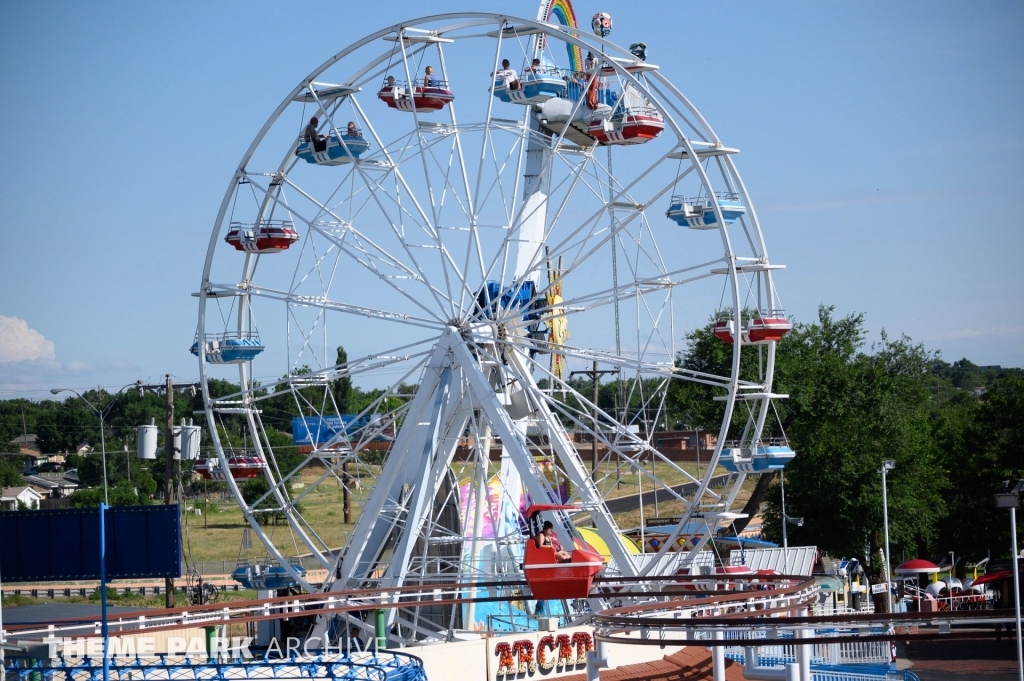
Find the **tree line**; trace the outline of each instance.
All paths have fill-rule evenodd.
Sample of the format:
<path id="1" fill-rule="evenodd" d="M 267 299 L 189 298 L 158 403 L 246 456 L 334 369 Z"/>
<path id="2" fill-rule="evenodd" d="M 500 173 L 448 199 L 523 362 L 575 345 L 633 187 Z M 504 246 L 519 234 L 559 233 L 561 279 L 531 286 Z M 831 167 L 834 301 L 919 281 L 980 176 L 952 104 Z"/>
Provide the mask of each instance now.
<path id="1" fill-rule="evenodd" d="M 993 506 L 992 496 L 1003 480 L 1024 475 L 1024 371 L 978 366 L 965 359 L 950 363 L 906 337 L 892 338 L 884 333 L 869 344 L 862 313 L 838 317 L 832 307 L 821 307 L 816 321 L 800 323 L 776 346 L 774 392 L 790 396 L 774 402 L 776 411 L 766 424 L 766 436 L 787 438 L 798 455 L 785 469 L 786 514 L 804 518 L 803 526 L 788 528 L 793 545 L 815 545 L 829 555 L 862 558 L 876 574 L 881 570 L 882 520 L 881 461 L 893 460 L 896 466 L 887 476 L 892 561 L 918 556 L 938 559 L 950 551 L 971 561 L 1008 555 L 1009 520 Z M 661 428 L 700 428 L 717 433 L 723 417 L 723 403 L 713 399 L 722 389 L 676 379 L 666 389 L 660 380 L 606 380 L 599 385 L 599 404 L 604 411 Z M 155 462 L 135 458 L 135 426 L 152 421 L 164 424 L 164 397 L 130 390 L 118 397 L 106 419 L 107 464 L 113 503 L 141 501 L 163 488 L 162 449 Z M 383 391 L 361 389 L 343 374 L 325 386 L 260 388 L 263 426 L 281 470 L 291 470 L 303 461 L 291 442 L 291 418 L 312 413 L 358 413 L 383 397 Z M 36 433 L 41 452 L 74 452 L 81 442 L 99 442 L 99 421 L 76 396 L 59 401 L 0 400 L 0 450 L 17 452 L 12 439 L 24 432 Z M 712 322 L 688 334 L 676 366 L 719 375 L 730 374 L 733 347 L 716 338 Z M 781 478 L 771 474 L 760 477 L 749 510 L 752 516 L 763 500 L 768 538 L 781 541 Z M 103 483 L 99 456 L 70 457 L 69 465 L 77 468 L 83 486 L 97 488 Z M 218 426 L 223 442 L 245 449 L 249 437 L 240 416 L 225 415 Z M 740 378 L 758 380 L 767 369 L 767 351 L 756 347 L 743 351 Z M 21 461 L 11 456 L 0 458 L 0 483 L 20 485 Z M 175 414 L 190 415 L 203 409 L 200 395 L 175 395 Z M 214 397 L 238 392 L 238 385 L 216 379 L 208 384 Z M 95 389 L 82 394 L 101 410 L 116 397 Z M 592 394 L 592 381 L 578 374 L 568 382 L 585 397 Z M 730 423 L 731 434 L 738 437 L 747 418 L 741 403 Z M 402 400 L 386 396 L 377 411 L 394 410 Z M 78 492 L 80 503 L 98 503 L 95 490 Z M 340 346 L 336 359 L 342 366 L 348 359 Z M 567 406 L 586 411 L 569 396 Z M 300 367 L 292 375 L 310 374 L 309 367 Z M 414 386 L 401 386 L 399 393 L 413 393 Z"/>
<path id="2" fill-rule="evenodd" d="M 797 455 L 784 471 L 786 515 L 803 518 L 803 525 L 787 527 L 790 545 L 815 545 L 827 555 L 861 558 L 876 576 L 882 571 L 883 511 L 881 462 L 894 460 L 896 466 L 887 474 L 890 546 L 893 563 L 916 557 L 938 560 L 951 551 L 969 561 L 1009 555 L 1008 513 L 995 509 L 993 500 L 1002 480 L 1024 476 L 1024 371 L 975 365 L 966 359 L 950 363 L 906 337 L 893 338 L 884 333 L 869 345 L 862 313 L 838 317 L 832 307 L 820 307 L 817 321 L 798 324 L 777 344 L 773 392 L 790 397 L 774 401 L 777 412 L 766 423 L 766 436 L 787 437 Z M 724 390 L 677 380 L 669 391 L 669 409 L 676 417 L 717 432 L 724 415 L 724 404 L 710 399 Z M 711 323 L 689 334 L 677 366 L 728 376 L 733 348 L 714 336 Z M 782 479 L 771 473 L 762 477 L 754 494 L 766 501 L 765 524 L 768 539 L 782 543 Z M 756 380 L 768 369 L 765 349 L 744 351 L 740 378 Z M 732 435 L 739 436 L 748 415 L 739 403 L 729 427 Z"/>

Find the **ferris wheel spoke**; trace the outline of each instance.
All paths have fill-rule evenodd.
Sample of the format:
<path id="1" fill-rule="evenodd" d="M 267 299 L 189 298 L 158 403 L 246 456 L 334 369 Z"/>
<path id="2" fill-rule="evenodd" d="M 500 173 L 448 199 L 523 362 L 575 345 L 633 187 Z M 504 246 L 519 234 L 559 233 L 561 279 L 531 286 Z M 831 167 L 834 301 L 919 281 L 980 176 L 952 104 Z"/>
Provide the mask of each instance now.
<path id="1" fill-rule="evenodd" d="M 436 297 L 443 296 L 442 292 L 425 280 L 421 273 L 407 266 L 360 232 L 348 226 L 340 239 L 325 228 L 314 227 L 320 234 L 334 244 L 353 260 L 382 280 L 440 323 L 445 323 L 436 313 L 425 306 L 409 292 L 397 284 L 396 281 L 409 280 L 416 281 L 427 286 Z M 355 241 L 351 245 L 345 243 L 345 239 L 350 233 Z M 393 268 L 398 273 L 389 273 L 380 267 Z"/>
<path id="2" fill-rule="evenodd" d="M 565 382 L 549 373 L 552 384 L 557 383 L 560 387 L 551 394 L 536 390 L 536 398 L 547 403 L 549 407 L 570 421 L 576 428 L 606 447 L 606 461 L 614 457 L 614 461 L 627 464 L 635 473 L 643 475 L 654 483 L 660 485 L 679 501 L 689 505 L 690 501 L 681 494 L 662 482 L 658 477 L 644 467 L 641 462 L 642 456 L 655 457 L 667 465 L 673 471 L 693 483 L 700 483 L 699 479 L 677 465 L 650 443 L 640 438 Z M 582 406 L 573 408 L 566 399 L 556 400 L 553 396 L 554 392 L 570 396 Z M 592 424 L 595 412 L 607 430 L 595 429 Z M 607 474 L 600 479 L 609 479 L 611 474 Z"/>
<path id="3" fill-rule="evenodd" d="M 654 278 L 648 277 L 626 282 L 618 286 L 600 290 L 566 299 L 553 306 L 538 305 L 533 311 L 548 318 L 565 317 L 597 309 L 632 296 L 645 296 L 661 292 L 670 291 L 675 287 L 718 276 L 716 272 L 706 271 L 691 277 L 674 280 L 670 277 L 705 269 L 717 263 L 724 262 L 724 258 L 664 273 Z M 535 297 L 539 302 L 552 289 L 550 284 L 537 292 Z"/>
<path id="4" fill-rule="evenodd" d="M 347 225 L 347 229 L 359 234 L 361 239 L 372 245 L 372 252 L 404 274 L 400 275 L 425 284 L 440 307 L 444 309 L 441 292 L 430 284 L 412 252 L 408 243 L 397 229 L 377 197 L 379 192 L 370 191 L 384 217 L 388 220 L 401 245 L 412 262 L 412 267 L 406 265 L 355 229 L 323 204 L 318 202 L 309 194 L 292 182 L 286 179 L 289 185 L 317 206 L 322 212 Z M 390 277 L 396 276 L 381 273 L 357 257 L 353 257 L 359 264 L 374 272 L 382 280 L 437 320 L 442 321 L 437 315 L 406 291 L 392 281 Z M 330 239 L 340 248 L 344 248 L 343 241 L 334 241 L 328 230 L 320 229 L 312 222 L 306 221 L 309 226 L 326 238 Z"/>
<path id="5" fill-rule="evenodd" d="M 613 353 L 564 345 L 555 346 L 543 342 L 531 341 L 533 347 L 543 352 L 553 351 L 565 356 L 590 362 L 595 361 L 605 364 L 632 369 L 647 374 L 680 380 L 686 380 L 716 387 L 727 388 L 734 382 L 730 377 L 723 376 L 676 367 L 671 364 L 650 362 L 617 355 Z M 735 381 L 741 389 L 759 389 L 764 385 L 745 380 Z M 522 348 L 526 343 L 498 341 L 510 348 Z"/>
<path id="6" fill-rule="evenodd" d="M 382 320 L 425 329 L 438 330 L 443 329 L 445 325 L 439 320 L 416 316 L 404 313 L 329 300 L 321 296 L 308 296 L 260 287 L 254 287 L 245 292 L 250 296 L 281 301 L 299 307 L 316 308 Z M 211 284 L 207 287 L 214 290 L 237 292 L 239 286 Z"/>
<path id="7" fill-rule="evenodd" d="M 315 220 L 308 220 L 299 215 L 287 204 L 285 195 L 279 198 L 274 194 L 267 193 L 275 202 L 280 202 L 284 209 L 288 211 L 291 216 L 296 217 L 301 221 L 306 223 L 312 231 L 317 231 L 332 241 L 329 231 L 321 228 Z M 434 314 L 420 302 L 388 279 L 394 275 L 388 275 L 375 270 L 375 268 L 369 267 L 383 280 L 429 314 Z M 343 220 L 332 212 L 327 210 L 325 206 L 316 202 L 311 196 L 285 177 L 282 181 L 286 182 L 302 195 L 320 207 L 321 213 L 327 213 L 338 219 L 340 224 L 346 224 Z M 327 254 L 321 257 L 317 257 L 314 244 L 310 242 L 310 248 L 314 250 L 314 262 L 311 271 L 315 270 L 321 278 L 321 291 L 326 298 L 328 287 L 324 286 L 320 269 L 320 262 Z M 405 270 L 410 278 L 418 278 L 412 272 L 403 266 L 384 251 L 378 248 L 378 254 L 386 255 L 397 268 Z M 343 240 L 334 242 L 350 257 L 354 257 L 351 250 L 345 249 Z M 293 277 L 292 290 L 296 288 L 295 282 L 301 261 L 296 263 L 296 273 Z M 368 265 L 355 256 L 356 261 L 363 265 Z M 305 282 L 305 275 L 298 282 Z M 263 188 L 256 185 L 262 191 L 267 192 Z M 441 320 L 434 315 L 437 320 Z M 334 266 L 337 267 L 337 261 Z"/>
<path id="8" fill-rule="evenodd" d="M 623 233 L 631 223 L 641 215 L 643 209 L 670 191 L 675 181 L 664 185 L 654 193 L 653 197 L 646 202 L 634 204 L 638 209 L 631 212 L 624 220 L 616 218 L 606 233 L 603 219 L 608 215 L 615 201 L 609 202 L 608 206 L 604 206 L 586 219 L 581 226 L 569 234 L 551 248 L 552 257 L 564 255 L 571 258 L 566 269 L 572 270 L 578 268 L 603 248 L 610 240 Z M 584 231 L 587 225 L 601 225 L 599 229 L 592 228 L 588 231 Z M 620 200 L 627 190 L 623 189 L 619 194 Z M 576 255 L 569 256 L 574 250 Z"/>
<path id="9" fill-rule="evenodd" d="M 423 270 L 396 222 L 382 203 L 380 195 L 391 196 L 385 191 L 374 191 L 374 188 L 384 189 L 379 180 L 373 182 L 366 173 L 361 163 L 357 162 L 352 164 L 366 186 L 371 188 L 370 195 L 376 203 L 382 216 L 387 220 L 418 275 L 418 280 L 428 284 L 428 288 L 439 307 L 443 310 L 451 306 L 444 303 L 444 299 L 429 282 Z M 436 242 L 437 234 L 429 218 L 420 205 L 410 187 L 403 177 L 398 165 L 393 160 L 383 144 L 377 138 L 382 152 L 385 156 L 390 167 L 390 174 L 397 179 L 407 193 L 421 222 L 427 227 L 426 231 Z M 326 205 L 318 201 L 286 177 L 288 183 L 323 212 L 339 220 L 342 219 L 328 209 Z M 369 122 L 354 96 L 351 100 L 364 119 Z M 397 206 L 402 210 L 401 203 L 396 201 Z M 371 129 L 375 137 L 377 133 Z"/>
<path id="10" fill-rule="evenodd" d="M 403 176 L 399 167 L 394 168 L 395 177 L 399 179 L 422 220 L 428 228 L 428 238 L 432 238 L 439 250 L 440 262 L 447 293 L 447 312 L 450 318 L 457 316 L 453 298 L 451 281 L 447 265 L 451 260 L 445 252 L 438 229 L 439 222 L 437 205 L 434 199 L 434 191 L 427 161 L 427 151 L 424 144 L 424 136 L 420 129 L 419 114 L 414 106 L 411 111 L 415 134 L 415 139 L 420 151 L 420 156 L 423 168 L 423 178 L 426 183 L 427 196 L 430 200 L 431 214 L 428 216 Z M 409 69 L 408 55 L 406 49 L 405 30 L 401 29 L 398 33 L 397 45 L 400 51 L 407 81 L 411 90 L 415 87 L 413 74 Z M 438 42 L 437 48 L 440 55 L 441 47 Z"/>

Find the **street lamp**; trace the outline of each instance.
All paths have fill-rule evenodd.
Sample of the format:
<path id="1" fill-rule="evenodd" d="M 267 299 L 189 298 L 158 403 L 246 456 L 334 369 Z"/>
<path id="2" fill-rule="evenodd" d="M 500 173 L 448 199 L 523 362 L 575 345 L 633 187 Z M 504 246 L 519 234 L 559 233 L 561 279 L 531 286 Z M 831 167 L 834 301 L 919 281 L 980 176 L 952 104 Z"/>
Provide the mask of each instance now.
<path id="1" fill-rule="evenodd" d="M 1016 509 L 1020 503 L 1018 494 L 1024 487 L 1024 480 L 1008 481 L 1003 481 L 1003 492 L 994 494 L 996 508 L 1010 508 L 1012 548 L 1013 581 L 1014 587 L 1014 604 L 1017 644 L 1018 670 L 1018 681 L 1024 681 L 1024 647 L 1022 643 L 1019 576 L 1018 567 L 1018 552 L 1016 530 Z"/>
<path id="2" fill-rule="evenodd" d="M 881 473 L 883 486 L 883 507 L 884 521 L 885 543 L 885 566 L 886 588 L 888 608 L 888 612 L 893 612 L 891 578 L 891 569 L 889 539 L 889 529 L 887 507 L 887 485 L 886 472 L 895 468 L 895 460 L 884 460 L 882 463 Z"/>
<path id="3" fill-rule="evenodd" d="M 126 388 L 137 385 L 138 381 L 123 387 L 115 393 L 106 407 L 101 410 L 96 407 L 88 401 L 85 397 L 75 390 L 66 388 L 59 389 L 55 388 L 50 390 L 53 395 L 57 395 L 63 392 L 72 392 L 88 406 L 98 417 L 100 421 L 101 449 L 104 489 L 104 504 L 109 506 L 108 485 L 107 471 L 105 453 L 105 431 L 104 423 L 105 417 L 109 412 L 115 403 L 117 398 Z"/>
<path id="4" fill-rule="evenodd" d="M 801 528 L 804 523 L 804 517 L 793 517 L 786 514 L 785 501 L 784 473 L 780 471 L 781 500 L 783 521 L 782 526 L 784 549 L 784 572 L 788 575 L 788 544 L 787 525 L 791 524 Z"/>

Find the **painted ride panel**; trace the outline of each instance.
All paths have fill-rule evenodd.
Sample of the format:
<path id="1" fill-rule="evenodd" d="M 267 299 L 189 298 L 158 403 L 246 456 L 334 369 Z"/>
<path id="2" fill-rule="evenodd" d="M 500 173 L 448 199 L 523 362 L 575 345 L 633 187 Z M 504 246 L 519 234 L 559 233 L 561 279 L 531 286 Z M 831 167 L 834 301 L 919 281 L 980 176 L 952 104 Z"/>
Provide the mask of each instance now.
<path id="1" fill-rule="evenodd" d="M 369 143 L 360 135 L 352 135 L 342 134 L 340 138 L 332 133 L 327 137 L 324 151 L 316 151 L 313 145 L 307 140 L 301 142 L 296 149 L 295 155 L 309 163 L 332 166 L 351 162 L 369 149 Z"/>
<path id="2" fill-rule="evenodd" d="M 588 134 L 604 145 L 628 145 L 645 143 L 660 135 L 664 128 L 664 121 L 656 110 L 652 109 L 644 112 L 629 112 L 622 114 L 616 114 L 609 118 L 592 121 L 588 129 Z"/>
<path id="3" fill-rule="evenodd" d="M 689 198 L 681 196 L 673 196 L 669 208 L 666 212 L 666 216 L 681 226 L 687 226 L 693 229 L 713 229 L 719 227 L 713 206 L 707 197 Z M 746 212 L 745 206 L 740 202 L 737 194 L 731 193 L 720 193 L 716 197 L 725 225 L 732 224 L 735 220 Z"/>
<path id="4" fill-rule="evenodd" d="M 561 95 L 566 90 L 566 83 L 553 68 L 550 72 L 544 71 L 532 72 L 523 74 L 519 80 L 521 87 L 515 90 L 508 89 L 510 84 L 503 78 L 495 79 L 494 96 L 501 101 L 507 103 L 525 104 L 540 103 Z"/>
<path id="5" fill-rule="evenodd" d="M 205 340 L 206 362 L 214 364 L 237 364 L 251 361 L 265 349 L 258 336 L 242 337 L 222 337 Z M 190 352 L 195 356 L 199 357 L 199 345 L 197 340 L 190 348 Z"/>
<path id="6" fill-rule="evenodd" d="M 728 471 L 734 473 L 760 473 L 770 470 L 781 470 L 795 457 L 795 452 L 787 445 L 773 445 L 753 448 L 733 448 L 723 449 L 719 462 Z"/>
<path id="7" fill-rule="evenodd" d="M 263 254 L 277 253 L 286 250 L 299 239 L 299 235 L 295 229 L 293 222 L 281 220 L 265 220 L 254 224 L 250 223 L 230 222 L 229 229 L 224 241 L 239 251 Z"/>
<path id="8" fill-rule="evenodd" d="M 228 471 L 221 466 L 219 458 L 211 458 L 199 459 L 193 468 L 194 472 L 209 480 L 216 481 L 227 481 L 229 472 L 233 479 L 247 479 L 256 477 L 267 466 L 259 457 L 229 457 L 228 462 Z"/>
<path id="9" fill-rule="evenodd" d="M 407 83 L 396 81 L 392 84 L 385 83 L 377 93 L 377 97 L 391 108 L 405 112 L 430 113 L 441 109 L 454 99 L 453 93 L 447 89 L 447 82 L 433 79 L 430 87 L 417 86 L 410 88 Z"/>

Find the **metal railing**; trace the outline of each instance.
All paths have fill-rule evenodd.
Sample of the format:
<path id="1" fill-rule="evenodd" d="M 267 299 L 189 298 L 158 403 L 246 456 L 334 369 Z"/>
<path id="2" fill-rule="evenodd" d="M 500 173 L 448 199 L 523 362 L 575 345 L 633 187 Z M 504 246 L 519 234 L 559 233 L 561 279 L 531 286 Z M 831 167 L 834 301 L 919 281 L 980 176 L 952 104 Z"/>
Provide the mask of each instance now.
<path id="1" fill-rule="evenodd" d="M 436 78 L 430 78 L 430 85 L 425 85 L 424 79 L 413 79 L 413 83 L 412 87 L 419 89 L 424 87 L 442 89 L 448 89 L 448 81 Z M 392 82 L 384 81 L 380 89 L 383 90 L 393 87 L 408 90 L 410 87 L 408 81 L 400 81 L 396 79 Z"/>
<path id="2" fill-rule="evenodd" d="M 856 642 L 830 643 L 817 643 L 812 645 L 811 663 L 821 665 L 880 664 L 888 664 L 891 660 L 891 651 L 888 641 L 858 641 Z M 795 662 L 797 658 L 795 645 L 770 645 L 768 646 L 757 646 L 759 664 L 765 666 L 783 666 L 788 663 Z M 733 646 L 726 648 L 726 656 L 738 661 L 744 661 L 744 646 Z M 817 631 L 816 636 L 828 635 L 823 632 Z"/>
<path id="3" fill-rule="evenodd" d="M 229 223 L 229 230 L 240 230 L 251 228 L 256 230 L 270 228 L 289 229 L 294 230 L 294 222 L 290 220 L 276 219 L 265 219 L 252 223 L 245 223 L 237 221 L 233 221 Z"/>
<path id="4" fill-rule="evenodd" d="M 299 680 L 338 678 L 373 681 L 426 681 L 422 660 L 410 655 L 392 651 L 369 651 L 364 653 L 343 654 L 303 655 L 288 659 L 253 658 L 248 660 L 208 661 L 206 653 L 196 657 L 186 656 L 132 657 L 127 659 L 111 658 L 109 671 L 110 679 L 145 679 L 149 681 L 191 681 L 240 679 Z M 4 681 L 90 681 L 104 678 L 103 664 L 99 658 L 64 658 L 59 664 L 44 666 L 40 661 L 14 660 L 7 670 Z"/>
<path id="5" fill-rule="evenodd" d="M 694 206 L 698 205 L 709 206 L 709 197 L 705 196 L 691 197 L 687 197 L 684 195 L 673 195 L 671 199 L 671 204 L 680 203 L 690 204 Z M 740 201 L 739 193 L 726 191 L 714 192 L 715 197 L 720 201 Z"/>
<path id="6" fill-rule="evenodd" d="M 237 331 L 228 331 L 220 333 L 208 333 L 203 336 L 206 341 L 247 340 L 254 340 L 259 341 L 260 339 L 258 331 L 251 330 L 239 332 Z M 193 339 L 198 342 L 198 333 Z"/>

